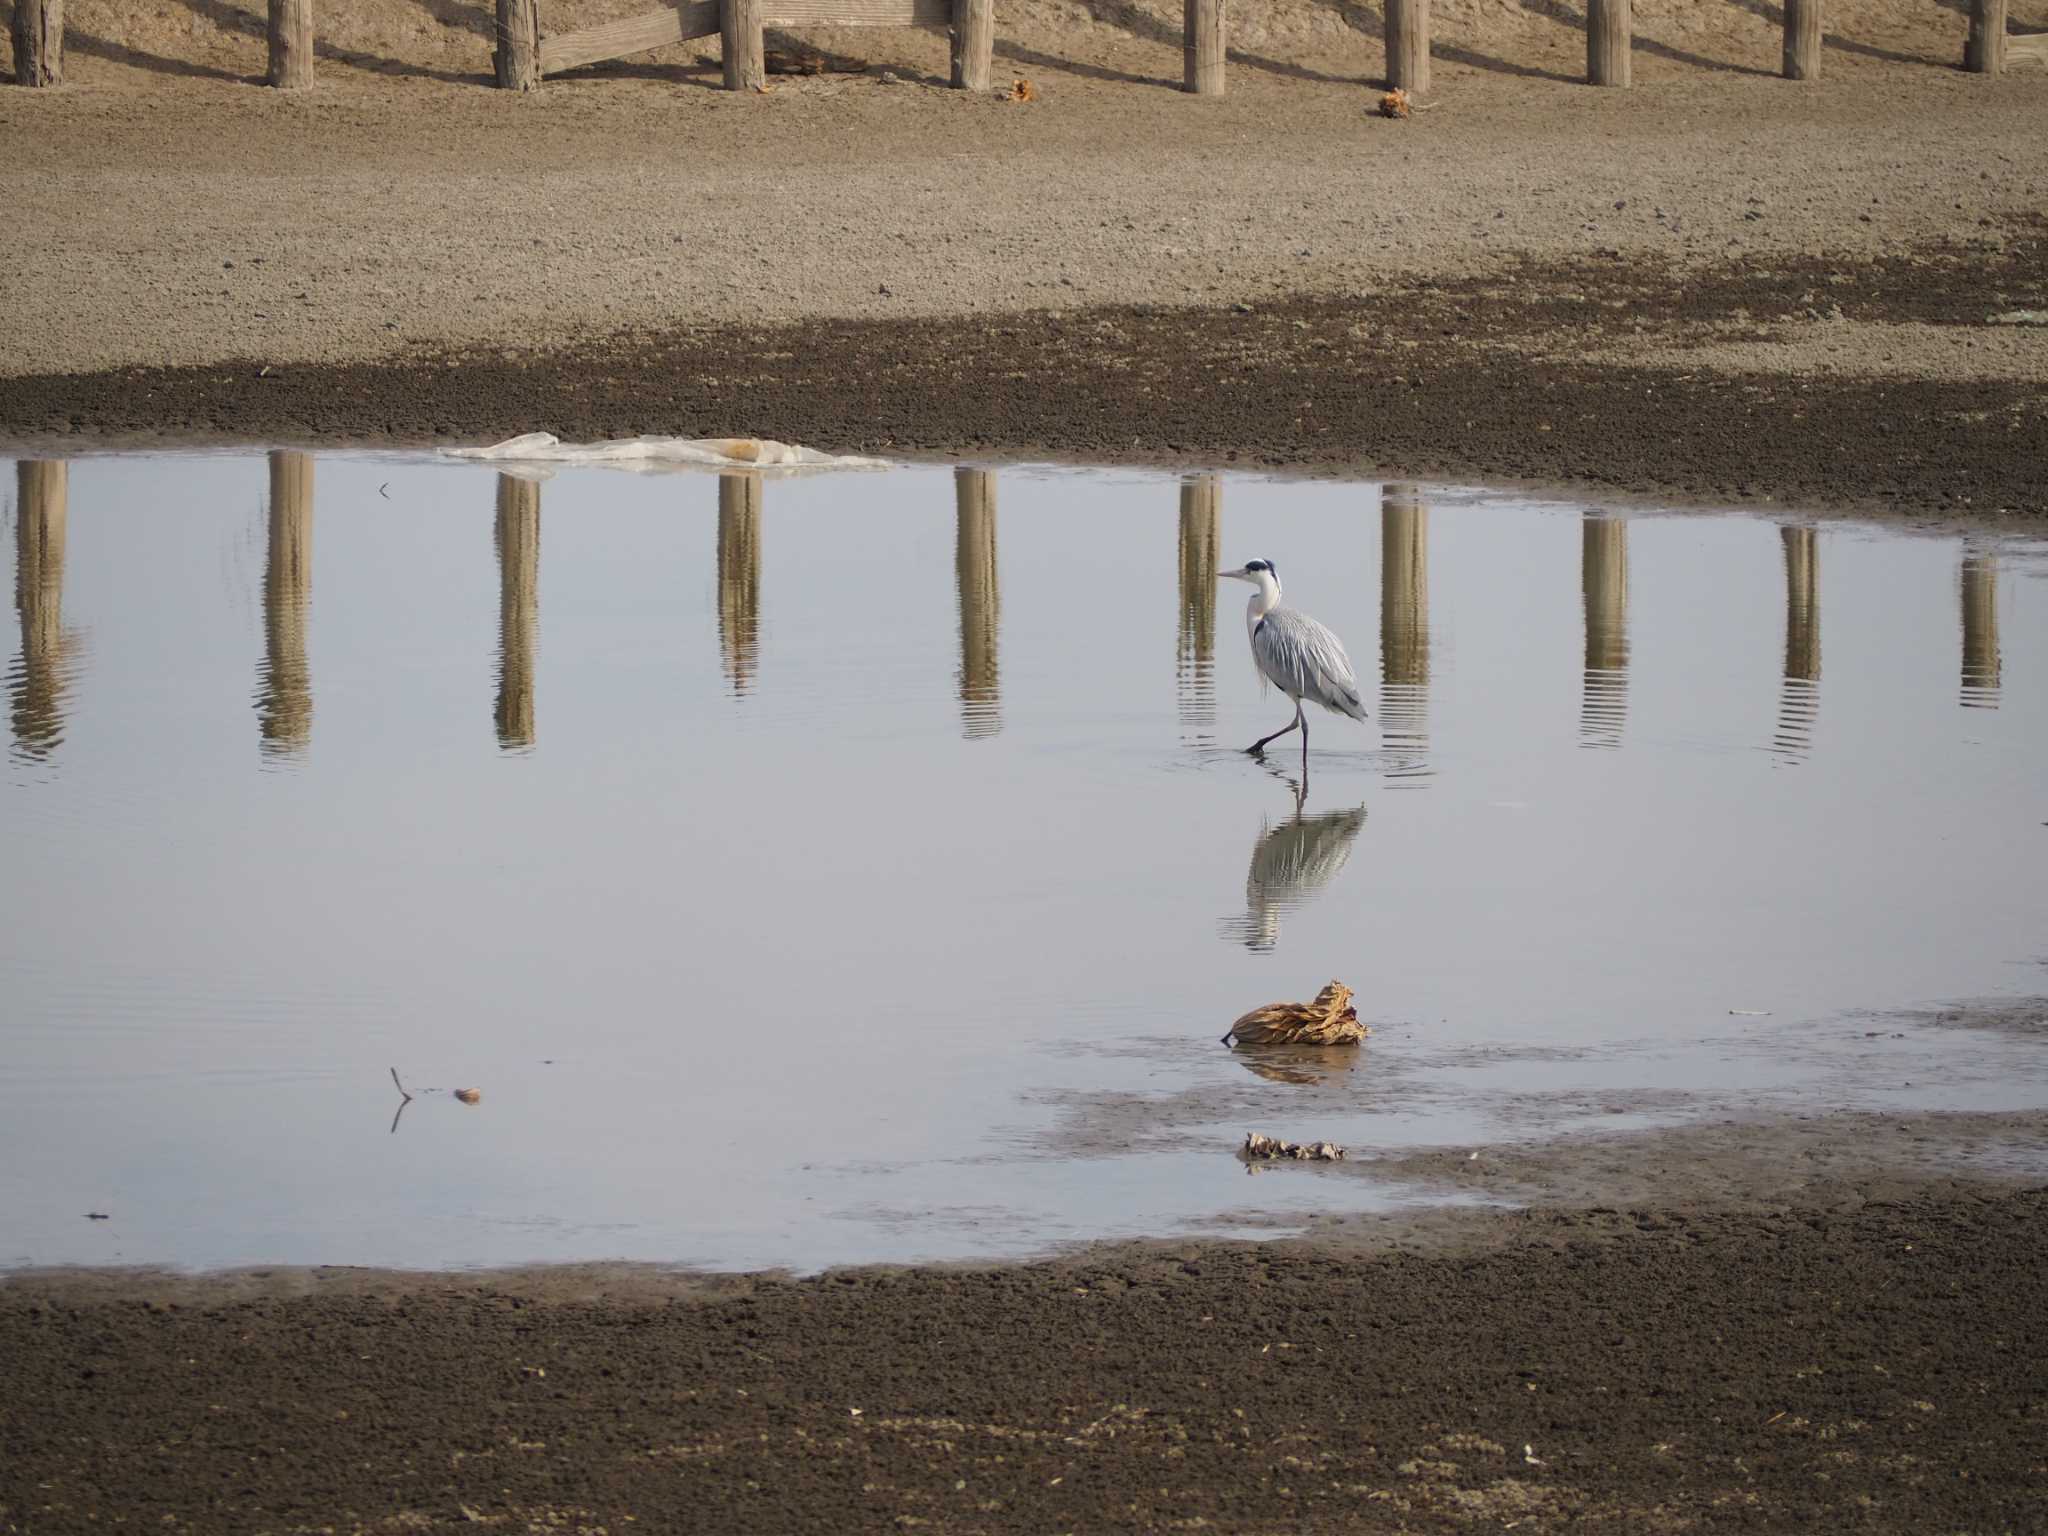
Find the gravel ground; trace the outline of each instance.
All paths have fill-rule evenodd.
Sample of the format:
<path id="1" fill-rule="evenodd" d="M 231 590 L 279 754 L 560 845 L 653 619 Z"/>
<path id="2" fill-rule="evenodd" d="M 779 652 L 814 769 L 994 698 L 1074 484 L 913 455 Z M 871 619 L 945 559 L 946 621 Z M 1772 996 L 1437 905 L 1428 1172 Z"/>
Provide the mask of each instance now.
<path id="1" fill-rule="evenodd" d="M 1245 71 L 1241 88 L 1219 102 L 1116 82 L 1061 77 L 1028 106 L 862 76 L 786 82 L 764 99 L 632 79 L 519 95 L 426 83 L 353 82 L 300 97 L 202 80 L 155 92 L 0 92 L 0 131 L 11 147 L 0 181 L 12 213 L 9 327 L 0 372 L 34 374 L 244 360 L 289 364 L 404 358 L 447 347 L 582 349 L 605 338 L 732 322 L 953 317 L 1150 304 L 1227 307 L 1291 296 L 1367 296 L 1412 283 L 1592 257 L 1686 269 L 1826 259 L 1843 266 L 1934 250 L 1998 256 L 2048 204 L 2048 71 L 1992 81 L 1914 66 L 1869 66 L 1815 86 L 1697 71 L 1661 87 L 1615 92 L 1477 72 L 1440 92 L 1438 109 L 1403 123 L 1368 116 L 1366 91 Z M 1912 333 L 1844 334 L 1828 365 L 1849 372 L 1939 370 L 1947 350 Z M 2048 329 L 1972 361 L 2002 378 L 2048 381 Z"/>

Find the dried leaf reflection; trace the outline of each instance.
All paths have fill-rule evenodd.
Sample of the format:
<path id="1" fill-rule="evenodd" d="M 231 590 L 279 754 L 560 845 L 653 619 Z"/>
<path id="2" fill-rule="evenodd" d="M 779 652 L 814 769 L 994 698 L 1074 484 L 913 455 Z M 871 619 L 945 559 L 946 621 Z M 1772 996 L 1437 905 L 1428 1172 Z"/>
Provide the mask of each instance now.
<path id="1" fill-rule="evenodd" d="M 1292 1085 L 1312 1085 L 1332 1083 L 1358 1069 L 1365 1056 L 1359 1046 L 1298 1046 L 1240 1046 L 1233 1051 L 1233 1058 L 1257 1077 L 1271 1082 Z"/>

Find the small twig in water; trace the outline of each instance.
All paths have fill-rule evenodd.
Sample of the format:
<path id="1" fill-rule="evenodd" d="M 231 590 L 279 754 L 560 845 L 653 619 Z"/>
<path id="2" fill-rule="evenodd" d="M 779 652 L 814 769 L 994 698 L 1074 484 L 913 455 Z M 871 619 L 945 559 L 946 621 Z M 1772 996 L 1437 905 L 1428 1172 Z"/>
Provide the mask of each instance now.
<path id="1" fill-rule="evenodd" d="M 395 1134 L 404 1111 L 413 1101 L 413 1096 L 405 1090 L 394 1065 L 390 1070 L 394 1084 L 401 1095 L 401 1101 L 394 1114 L 389 1133 Z"/>

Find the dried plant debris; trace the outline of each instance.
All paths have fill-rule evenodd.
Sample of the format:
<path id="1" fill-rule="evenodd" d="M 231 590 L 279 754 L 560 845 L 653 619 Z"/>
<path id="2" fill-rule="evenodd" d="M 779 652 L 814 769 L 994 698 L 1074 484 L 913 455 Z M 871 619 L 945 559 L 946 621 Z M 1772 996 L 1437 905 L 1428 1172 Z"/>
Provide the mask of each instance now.
<path id="1" fill-rule="evenodd" d="M 1404 119 L 1410 117 L 1412 108 L 1409 95 L 1406 90 L 1398 87 L 1387 91 L 1379 98 L 1377 109 L 1381 116 L 1392 119 Z"/>
<path id="2" fill-rule="evenodd" d="M 467 1105 L 474 1105 L 480 1102 L 481 1096 L 480 1090 L 473 1088 L 461 1088 L 453 1091 L 453 1096 L 459 1101 Z"/>
<path id="3" fill-rule="evenodd" d="M 1006 98 L 1016 102 L 1031 102 L 1037 100 L 1039 94 L 1034 84 L 1023 78 L 1015 78 Z"/>
<path id="4" fill-rule="evenodd" d="M 1344 1148 L 1328 1141 L 1295 1143 L 1249 1131 L 1240 1154 L 1248 1160 L 1338 1161 L 1346 1157 Z"/>
<path id="5" fill-rule="evenodd" d="M 1311 1003 L 1275 1003 L 1251 1010 L 1235 1022 L 1222 1041 L 1251 1045 L 1330 1045 L 1359 1043 L 1370 1031 L 1358 1021 L 1350 988 L 1334 980 L 1327 984 Z"/>

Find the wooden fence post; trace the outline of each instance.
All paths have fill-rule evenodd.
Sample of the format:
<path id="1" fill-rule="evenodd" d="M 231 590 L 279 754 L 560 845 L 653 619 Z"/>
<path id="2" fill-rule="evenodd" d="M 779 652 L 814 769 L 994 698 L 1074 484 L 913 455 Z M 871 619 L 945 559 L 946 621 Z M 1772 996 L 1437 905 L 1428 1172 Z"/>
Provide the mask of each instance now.
<path id="1" fill-rule="evenodd" d="M 314 37 L 313 0 L 268 0 L 268 66 L 266 83 L 273 87 L 295 89 L 311 88 L 314 78 Z"/>
<path id="2" fill-rule="evenodd" d="M 16 82 L 24 86 L 55 86 L 62 82 L 63 0 L 15 0 L 12 31 Z"/>
<path id="3" fill-rule="evenodd" d="M 725 89 L 733 91 L 765 89 L 765 69 L 762 0 L 719 0 Z"/>
<path id="4" fill-rule="evenodd" d="M 1225 0 L 1184 0 L 1184 86 L 1187 91 L 1199 95 L 1222 95 L 1225 91 Z"/>
<path id="5" fill-rule="evenodd" d="M 1792 80 L 1812 80 L 1820 77 L 1822 34 L 1822 0 L 1785 0 L 1785 13 L 1782 73 L 1784 78 Z"/>
<path id="6" fill-rule="evenodd" d="M 956 88 L 985 93 L 991 87 L 994 29 L 993 0 L 954 0 L 951 83 Z"/>
<path id="7" fill-rule="evenodd" d="M 1968 71 L 1993 76 L 2001 74 L 2005 66 L 2008 0 L 1972 0 L 1963 67 Z"/>
<path id="8" fill-rule="evenodd" d="M 1631 56 L 1631 0 L 1588 0 L 1588 81 L 1594 85 L 1626 88 L 1632 85 Z"/>
<path id="9" fill-rule="evenodd" d="M 496 30 L 495 71 L 497 87 L 524 91 L 537 88 L 541 78 L 538 60 L 538 0 L 496 0 Z"/>
<path id="10" fill-rule="evenodd" d="M 1419 97 L 1430 90 L 1430 31 L 1429 0 L 1386 0 L 1385 20 L 1386 74 L 1388 86 Z"/>

